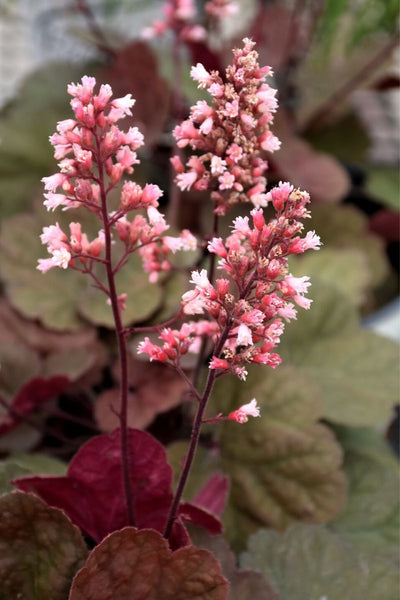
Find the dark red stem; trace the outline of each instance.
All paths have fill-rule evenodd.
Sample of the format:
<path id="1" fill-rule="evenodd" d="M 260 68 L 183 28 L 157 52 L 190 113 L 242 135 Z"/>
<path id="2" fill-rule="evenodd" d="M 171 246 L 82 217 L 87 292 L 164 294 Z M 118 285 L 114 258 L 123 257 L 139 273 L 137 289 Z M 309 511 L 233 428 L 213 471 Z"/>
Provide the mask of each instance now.
<path id="1" fill-rule="evenodd" d="M 104 226 L 105 242 L 105 265 L 107 277 L 109 294 L 114 320 L 119 353 L 120 375 L 120 410 L 119 414 L 120 424 L 121 455 L 122 463 L 123 483 L 127 515 L 127 525 L 134 525 L 135 521 L 134 517 L 133 500 L 133 496 L 130 473 L 130 457 L 128 445 L 128 426 L 127 422 L 128 394 L 128 376 L 127 363 L 128 365 L 125 331 L 122 322 L 112 263 L 112 243 L 110 222 L 108 217 L 107 198 L 104 181 L 104 173 L 99 141 L 96 132 L 95 135 L 97 150 L 97 160 L 99 175 L 99 184 L 100 190 L 102 218 Z"/>
<path id="2" fill-rule="evenodd" d="M 185 459 L 168 517 L 164 534 L 165 539 L 169 539 L 178 511 L 186 483 L 188 479 L 195 455 L 199 440 L 201 427 L 203 419 L 203 415 L 212 391 L 216 377 L 216 371 L 210 369 L 203 394 L 199 401 L 198 406 L 193 425 L 189 449 Z M 228 320 L 214 351 L 215 356 L 219 356 L 228 337 L 231 327 L 231 321 Z"/>

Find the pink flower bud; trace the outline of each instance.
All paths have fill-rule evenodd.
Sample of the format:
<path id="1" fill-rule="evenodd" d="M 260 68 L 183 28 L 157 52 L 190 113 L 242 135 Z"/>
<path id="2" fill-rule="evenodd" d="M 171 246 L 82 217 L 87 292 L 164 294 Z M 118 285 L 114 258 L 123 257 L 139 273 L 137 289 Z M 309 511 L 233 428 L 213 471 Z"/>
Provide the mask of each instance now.
<path id="1" fill-rule="evenodd" d="M 260 409 L 257 404 L 255 397 L 251 402 L 242 406 L 235 411 L 229 414 L 229 419 L 237 422 L 241 424 L 248 422 L 248 416 L 256 417 L 260 417 Z"/>

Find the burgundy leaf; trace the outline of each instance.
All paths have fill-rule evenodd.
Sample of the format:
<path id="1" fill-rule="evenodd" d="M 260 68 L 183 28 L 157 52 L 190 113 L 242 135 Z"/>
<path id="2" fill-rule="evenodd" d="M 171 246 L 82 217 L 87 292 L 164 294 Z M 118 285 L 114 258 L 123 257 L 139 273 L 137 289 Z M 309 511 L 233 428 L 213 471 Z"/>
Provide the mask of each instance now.
<path id="1" fill-rule="evenodd" d="M 118 429 L 111 434 L 96 436 L 82 446 L 71 462 L 66 476 L 29 476 L 17 478 L 13 483 L 22 491 L 35 493 L 50 505 L 62 509 L 77 526 L 96 541 L 100 541 L 108 534 L 125 526 L 127 521 L 121 462 L 120 433 Z M 145 431 L 129 429 L 128 443 L 130 456 L 131 478 L 134 503 L 135 524 L 139 529 L 152 528 L 160 532 L 164 531 L 172 500 L 172 470 L 167 462 L 165 450 L 161 444 Z M 226 497 L 227 483 L 222 475 L 216 474 L 199 494 L 203 500 L 205 508 L 189 503 L 182 503 L 169 540 L 171 548 L 175 549 L 190 544 L 190 539 L 182 521 L 190 521 L 204 527 L 212 534 L 220 533 L 222 529 L 221 521 L 209 510 L 221 511 Z M 216 497 L 212 503 L 210 496 L 214 493 Z"/>
<path id="2" fill-rule="evenodd" d="M 179 511 L 179 515 L 182 520 L 191 522 L 202 527 L 214 535 L 222 533 L 222 524 L 220 520 L 216 518 L 213 514 L 200 507 L 188 502 L 180 503 Z"/>
<path id="3" fill-rule="evenodd" d="M 24 417 L 29 415 L 46 402 L 59 395 L 69 384 L 69 378 L 63 375 L 57 375 L 46 379 L 39 377 L 32 379 L 22 386 L 9 405 L 9 415 L 0 416 L 0 434 L 6 433 L 15 427 L 24 420 Z"/>
<path id="4" fill-rule="evenodd" d="M 229 491 L 229 478 L 219 472 L 217 472 L 209 478 L 202 488 L 195 496 L 193 499 L 193 503 L 197 506 L 202 507 L 214 515 L 221 516 L 226 504 Z"/>
<path id="5" fill-rule="evenodd" d="M 33 491 L 50 505 L 63 509 L 72 521 L 98 542 L 109 533 L 125 526 L 127 522 L 121 463 L 120 436 L 118 429 L 111 434 L 96 436 L 82 446 L 71 462 L 66 477 L 37 476 L 20 478 L 14 481 L 18 488 L 24 491 Z M 146 527 L 151 526 L 161 530 L 165 523 L 168 510 L 172 500 L 171 486 L 172 470 L 167 462 L 164 447 L 148 433 L 137 430 L 129 430 L 129 446 L 132 484 L 134 500 L 134 509 L 137 527 Z"/>

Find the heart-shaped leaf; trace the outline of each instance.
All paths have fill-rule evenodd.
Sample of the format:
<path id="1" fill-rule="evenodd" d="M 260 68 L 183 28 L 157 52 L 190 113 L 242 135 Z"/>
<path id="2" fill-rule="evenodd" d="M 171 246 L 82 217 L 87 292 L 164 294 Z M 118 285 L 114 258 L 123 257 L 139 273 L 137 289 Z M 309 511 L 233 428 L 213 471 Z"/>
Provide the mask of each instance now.
<path id="1" fill-rule="evenodd" d="M 86 547 L 82 537 L 63 512 L 47 506 L 35 496 L 18 492 L 14 492 L 0 497 L 0 511 L 1 515 L 0 526 L 0 597 L 6 599 L 17 598 L 33 600 L 42 600 L 46 598 L 54 600 L 66 600 L 73 576 L 84 563 L 87 553 Z"/>
<path id="2" fill-rule="evenodd" d="M 315 280 L 311 289 L 310 297 L 315 301 L 310 310 L 299 313 L 297 321 L 289 325 L 281 341 L 280 350 L 283 360 L 296 366 L 317 385 L 324 405 L 323 416 L 337 423 L 355 426 L 384 425 L 389 420 L 398 389 L 397 378 L 398 348 L 395 343 L 371 332 L 359 329 L 357 314 L 349 301 L 336 290 Z"/>
<path id="3" fill-rule="evenodd" d="M 362 600 L 367 597 L 372 599 L 373 596 L 366 596 L 365 579 L 365 571 L 362 564 L 352 549 L 337 535 L 318 525 L 295 524 L 282 534 L 271 530 L 261 530 L 250 538 L 247 552 L 241 556 L 241 565 L 261 571 L 274 588 L 279 592 L 282 600 L 343 600 L 347 598 L 353 600 Z"/>
<path id="4" fill-rule="evenodd" d="M 118 600 L 131 600 L 141 598 L 147 600 L 227 600 L 228 583 L 221 573 L 221 567 L 210 552 L 190 546 L 180 549 L 172 553 L 167 544 L 160 534 L 152 530 L 137 531 L 133 528 L 127 527 L 110 535 L 91 552 L 85 565 L 75 577 L 71 590 L 69 600 L 107 600 L 118 597 Z"/>
<path id="5" fill-rule="evenodd" d="M 309 380 L 292 367 L 284 366 L 274 372 L 257 369 L 252 371 L 244 389 L 229 377 L 225 377 L 216 390 L 217 409 L 226 414 L 244 403 L 244 393 L 247 400 L 255 396 L 261 408 L 261 418 L 250 419 L 244 426 L 228 422 L 221 426 L 219 440 L 223 470 L 229 474 L 231 479 L 231 489 L 229 505 L 224 521 L 233 544 L 241 546 L 247 534 L 264 525 L 283 529 L 295 520 L 305 520 L 309 522 L 325 522 L 333 519 L 344 506 L 346 495 L 346 480 L 341 470 L 342 456 L 341 448 L 328 428 L 318 423 L 322 411 L 317 390 Z"/>
<path id="6" fill-rule="evenodd" d="M 397 555 L 400 510 L 399 487 L 399 463 L 387 443 L 380 434 L 372 429 L 360 429 L 345 427 L 336 427 L 335 430 L 345 450 L 345 459 L 344 466 L 349 482 L 349 499 L 344 511 L 329 525 L 332 530 L 345 537 L 357 547 L 360 552 L 368 553 L 375 556 L 379 553 L 393 555 Z"/>
<path id="7" fill-rule="evenodd" d="M 96 541 L 100 541 L 108 534 L 125 526 L 127 519 L 122 469 L 120 432 L 117 430 L 110 435 L 102 435 L 94 437 L 81 448 L 71 461 L 66 477 L 46 476 L 31 476 L 18 478 L 13 482 L 20 490 L 35 492 L 50 505 L 63 509 L 73 522 Z M 161 532 L 164 530 L 172 498 L 172 470 L 167 462 L 164 447 L 149 434 L 143 431 L 130 429 L 128 441 L 135 521 L 137 526 L 141 528 L 151 527 Z M 182 524 L 185 519 L 200 524 L 215 533 L 221 532 L 221 524 L 215 516 L 199 507 L 185 504 L 180 511 L 180 516 L 175 522 L 170 540 L 172 548 L 187 544 L 189 540 L 187 533 Z"/>

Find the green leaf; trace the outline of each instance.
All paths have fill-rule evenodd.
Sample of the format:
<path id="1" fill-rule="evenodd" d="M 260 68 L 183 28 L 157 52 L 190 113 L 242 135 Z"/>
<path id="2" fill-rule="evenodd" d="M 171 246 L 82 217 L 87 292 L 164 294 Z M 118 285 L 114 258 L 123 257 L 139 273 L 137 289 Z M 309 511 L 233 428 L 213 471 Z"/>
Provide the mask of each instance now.
<path id="1" fill-rule="evenodd" d="M 277 593 L 271 587 L 262 574 L 251 569 L 238 570 L 236 565 L 237 561 L 236 557 L 230 548 L 226 540 L 221 535 L 212 536 L 203 528 L 192 526 L 190 523 L 188 527 L 192 543 L 196 546 L 210 551 L 217 559 L 221 565 L 223 574 L 229 582 L 229 592 L 227 600 L 279 600 Z"/>
<path id="2" fill-rule="evenodd" d="M 400 210 L 400 182 L 398 168 L 375 167 L 368 170 L 367 189 L 376 199 L 382 202 L 388 207 L 395 210 Z"/>
<path id="3" fill-rule="evenodd" d="M 309 311 L 299 311 L 298 320 L 288 326 L 283 336 L 279 351 L 282 356 L 284 363 L 288 362 L 296 366 L 317 385 L 324 405 L 323 415 L 334 422 L 356 426 L 384 425 L 390 417 L 398 389 L 397 375 L 398 347 L 395 343 L 368 331 L 360 330 L 357 325 L 357 315 L 349 301 L 336 290 L 315 280 L 312 285 L 310 296 L 314 301 Z"/>
<path id="4" fill-rule="evenodd" d="M 23 214 L 12 217 L 4 221 L 0 234 L 0 243 L 3 253 L 0 269 L 0 276 L 4 281 L 8 297 L 13 306 L 26 317 L 38 319 L 47 327 L 60 331 L 81 329 L 85 325 L 81 315 L 96 325 L 113 326 L 112 310 L 106 301 L 106 296 L 99 290 L 93 288 L 91 279 L 87 276 L 69 269 L 54 268 L 44 275 L 36 269 L 38 258 L 46 256 L 46 248 L 41 244 L 40 235 L 42 228 L 57 221 L 67 234 L 70 221 L 78 220 L 91 240 L 96 235 L 100 224 L 97 218 L 80 209 L 59 214 L 47 213 L 44 207 L 39 206 L 36 214 Z M 133 321 L 140 321 L 149 316 L 158 307 L 161 297 L 159 285 L 148 283 L 148 277 L 143 271 L 139 256 L 132 255 L 126 266 L 116 275 L 116 282 L 118 293 L 128 292 L 127 308 L 123 315 L 124 324 L 129 324 Z M 120 248 L 116 243 L 115 248 L 117 256 Z"/>
<path id="5" fill-rule="evenodd" d="M 32 600 L 43 600 L 48 597 L 54 600 L 66 600 L 73 576 L 82 565 L 87 553 L 84 541 L 77 528 L 73 526 L 62 511 L 49 507 L 33 495 L 18 492 L 14 492 L 0 497 L 0 512 L 2 516 L 0 523 L 0 554 L 2 558 L 0 565 L 0 599 L 22 598 Z"/>
<path id="6" fill-rule="evenodd" d="M 347 295 L 352 304 L 358 306 L 363 304 L 366 298 L 366 294 L 368 289 L 371 284 L 371 273 L 365 255 L 361 250 L 354 248 L 342 249 L 324 248 L 317 252 L 307 253 L 302 257 L 291 257 L 290 265 L 293 275 L 300 276 L 306 274 L 311 277 L 311 283 L 315 277 L 324 282 L 328 283 L 332 286 L 337 288 L 342 293 Z"/>
<path id="7" fill-rule="evenodd" d="M 108 536 L 91 552 L 85 565 L 75 577 L 71 590 L 69 600 L 109 600 L 118 596 L 118 600 L 130 600 L 142 598 L 148 600 L 207 600 L 227 600 L 228 585 L 221 573 L 221 567 L 213 556 L 205 550 L 200 550 L 192 546 L 187 546 L 172 553 L 169 549 L 166 540 L 155 530 L 137 530 L 129 526 Z"/>
<path id="8" fill-rule="evenodd" d="M 70 111 L 69 98 L 66 92 L 67 84 L 78 79 L 92 67 L 87 65 L 72 66 L 60 63 L 46 66 L 26 78 L 17 96 L 0 117 L 0 192 L 2 217 L 13 214 L 29 206 L 35 190 L 41 188 L 40 179 L 55 170 L 53 153 L 47 137 L 54 132 L 57 121 L 67 118 Z"/>
<path id="9" fill-rule="evenodd" d="M 297 524 L 289 528 L 283 535 L 275 531 L 261 530 L 250 538 L 247 552 L 241 556 L 241 565 L 261 571 L 279 593 L 282 600 L 362 600 L 375 597 L 366 594 L 365 582 L 366 578 L 362 563 L 352 549 L 337 535 L 320 526 L 305 524 Z M 380 600 L 384 600 L 384 596 L 377 596 Z"/>
<path id="10" fill-rule="evenodd" d="M 389 274 L 389 266 L 385 251 L 385 245 L 382 239 L 368 230 L 369 224 L 367 217 L 355 207 L 342 205 L 326 205 L 319 204 L 312 207 L 312 218 L 305 223 L 305 231 L 315 230 L 320 236 L 325 248 L 331 249 L 356 249 L 364 254 L 369 271 L 369 277 L 373 287 L 378 287 Z"/>
<path id="11" fill-rule="evenodd" d="M 56 474 L 63 475 L 66 471 L 67 465 L 61 461 L 53 457 L 43 454 L 36 453 L 26 454 L 20 452 L 11 455 L 5 460 L 0 462 L 0 494 L 14 489 L 10 481 L 19 476 L 37 473 Z"/>
<path id="12" fill-rule="evenodd" d="M 399 525 L 400 509 L 399 486 L 399 464 L 387 443 L 380 434 L 372 429 L 360 428 L 336 427 L 335 430 L 345 450 L 345 457 L 344 468 L 349 481 L 349 497 L 345 510 L 330 524 L 330 528 L 348 539 L 362 552 L 389 554 L 396 553 L 399 540 Z"/>
<path id="13" fill-rule="evenodd" d="M 262 526 L 270 526 L 283 529 L 295 521 L 324 522 L 333 519 L 344 506 L 346 491 L 346 480 L 341 470 L 342 454 L 341 448 L 328 428 L 317 423 L 322 412 L 317 389 L 307 378 L 292 367 L 284 366 L 274 372 L 263 369 L 253 370 L 244 389 L 232 378 L 225 377 L 216 390 L 217 410 L 227 413 L 255 396 L 261 408 L 261 418 L 252 418 L 244 425 L 227 422 L 220 429 L 220 444 L 222 467 L 231 477 L 231 494 L 225 521 L 232 542 L 237 546 L 243 543 L 243 534 L 251 532 Z"/>
<path id="14" fill-rule="evenodd" d="M 130 256 L 128 262 L 115 277 L 118 294 L 127 293 L 126 308 L 122 313 L 123 323 L 126 326 L 134 322 L 142 321 L 151 316 L 161 303 L 162 295 L 159 285 L 149 283 L 147 274 L 143 271 L 141 259 L 136 253 Z M 114 328 L 114 321 L 111 306 L 107 304 L 107 299 L 104 294 L 95 289 L 89 289 L 82 293 L 78 301 L 79 310 L 80 314 L 93 324 L 110 328 Z M 104 275 L 99 279 L 105 279 Z"/>
<path id="15" fill-rule="evenodd" d="M 38 257 L 46 257 L 46 249 L 41 243 L 39 236 L 43 226 L 53 223 L 57 220 L 63 225 L 63 219 L 47 214 L 43 206 L 39 211 L 37 215 L 23 214 L 12 217 L 4 222 L 0 234 L 0 242 L 3 254 L 0 269 L 0 275 L 5 284 L 7 295 L 13 306 L 25 316 L 32 319 L 39 318 L 46 327 L 58 330 L 76 330 L 83 326 L 83 321 L 78 316 L 75 305 L 81 291 L 87 287 L 89 282 L 84 276 L 71 270 L 53 269 L 44 275 L 36 269 Z"/>

